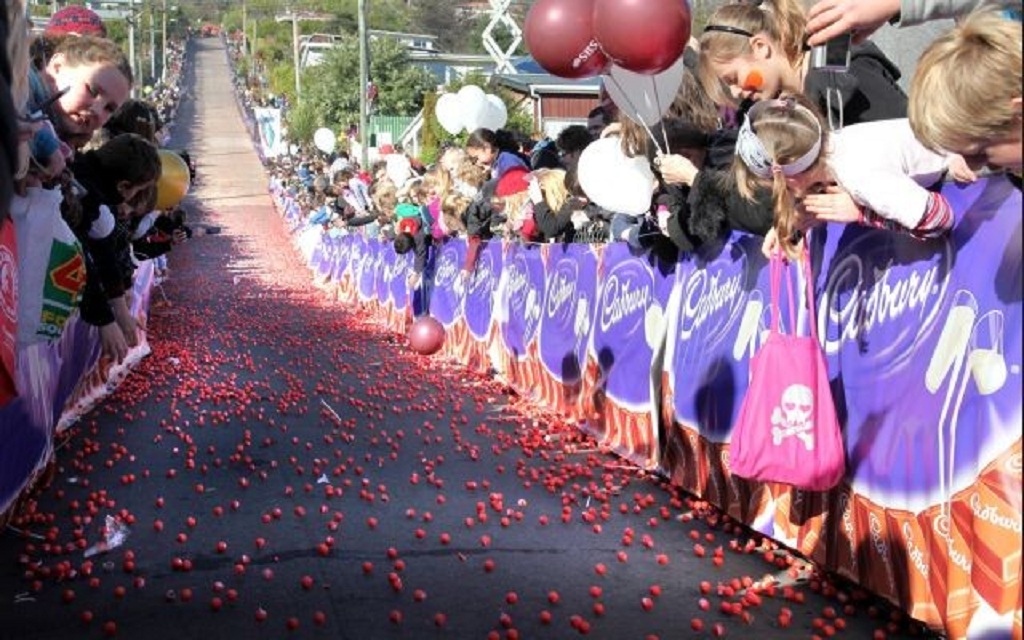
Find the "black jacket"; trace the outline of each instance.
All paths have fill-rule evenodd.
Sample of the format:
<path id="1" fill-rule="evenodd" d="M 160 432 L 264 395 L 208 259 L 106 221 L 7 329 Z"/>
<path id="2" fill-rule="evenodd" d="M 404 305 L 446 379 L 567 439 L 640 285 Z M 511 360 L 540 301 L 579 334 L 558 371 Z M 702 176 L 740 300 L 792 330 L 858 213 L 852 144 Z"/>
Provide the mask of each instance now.
<path id="1" fill-rule="evenodd" d="M 818 106 L 823 114 L 827 114 L 836 127 L 841 123 L 845 126 L 865 122 L 903 118 L 907 116 L 907 96 L 897 83 L 901 76 L 899 69 L 871 42 L 852 46 L 849 73 L 809 70 L 804 83 L 804 94 Z M 830 105 L 828 97 L 830 87 L 834 91 Z M 837 89 L 840 96 L 834 95 Z"/>
<path id="2" fill-rule="evenodd" d="M 669 238 L 681 252 L 692 252 L 702 246 L 722 241 L 733 229 L 763 236 L 770 230 L 773 224 L 773 210 L 771 192 L 765 188 L 758 192 L 754 202 L 749 201 L 739 194 L 728 172 L 706 169 L 699 171 L 692 187 L 680 185 L 668 185 L 656 198 L 657 204 L 666 206 L 670 214 L 667 227 Z"/>
<path id="3" fill-rule="evenodd" d="M 123 202 L 112 181 L 114 177 L 105 174 L 92 155 L 87 153 L 78 156 L 72 164 L 71 168 L 76 180 L 87 190 L 81 201 L 81 216 L 72 229 L 84 249 L 87 270 L 85 286 L 80 307 L 80 315 L 86 323 L 96 326 L 103 326 L 115 321 L 108 300 L 125 294 L 125 279 L 119 263 L 119 241 L 123 241 L 123 234 L 112 233 L 106 238 L 96 239 L 90 237 L 90 230 L 100 216 L 100 208 L 105 205 L 116 217 L 118 206 Z"/>

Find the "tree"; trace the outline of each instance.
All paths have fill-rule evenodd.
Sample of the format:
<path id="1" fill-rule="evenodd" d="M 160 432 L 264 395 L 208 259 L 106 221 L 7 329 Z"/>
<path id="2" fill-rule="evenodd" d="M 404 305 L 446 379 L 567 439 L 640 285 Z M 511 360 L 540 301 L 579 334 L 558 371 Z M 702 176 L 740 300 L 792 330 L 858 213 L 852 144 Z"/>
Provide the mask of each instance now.
<path id="1" fill-rule="evenodd" d="M 417 0 L 411 13 L 411 28 L 418 32 L 438 36 L 437 42 L 440 49 L 447 52 L 467 52 L 470 38 L 474 36 L 469 29 L 470 23 L 460 16 L 455 3 L 450 0 Z"/>
<path id="2" fill-rule="evenodd" d="M 365 88 L 359 86 L 359 58 L 357 37 L 345 37 L 341 43 L 328 53 L 320 64 L 304 71 L 302 104 L 308 103 L 319 118 L 318 126 L 344 128 L 359 120 L 360 94 Z M 410 63 L 406 49 L 398 42 L 384 37 L 370 41 L 370 77 L 378 87 L 377 110 L 380 114 L 408 116 L 417 114 L 422 106 L 424 93 L 435 88 L 435 81 L 427 71 Z"/>

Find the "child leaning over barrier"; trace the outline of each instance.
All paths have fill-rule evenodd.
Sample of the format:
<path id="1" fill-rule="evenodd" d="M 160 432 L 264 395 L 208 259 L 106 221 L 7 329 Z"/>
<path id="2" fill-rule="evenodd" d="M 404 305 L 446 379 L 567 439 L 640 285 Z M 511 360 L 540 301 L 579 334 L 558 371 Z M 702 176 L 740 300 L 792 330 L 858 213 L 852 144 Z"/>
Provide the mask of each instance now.
<path id="1" fill-rule="evenodd" d="M 38 48 L 50 53 L 39 68 L 33 68 L 30 74 L 31 89 L 30 110 L 43 109 L 52 122 L 61 140 L 75 147 L 84 146 L 93 135 L 129 97 L 133 76 L 127 56 L 112 41 L 90 36 L 65 36 L 58 39 L 41 39 Z"/>
<path id="2" fill-rule="evenodd" d="M 936 39 L 922 55 L 910 88 L 909 120 L 914 133 L 927 148 L 960 153 L 972 168 L 984 166 L 1020 171 L 1022 164 L 1022 26 L 1019 21 L 1006 19 L 999 11 L 987 10 L 971 14 L 963 23 Z"/>
<path id="3" fill-rule="evenodd" d="M 775 98 L 783 94 L 802 93 L 837 126 L 906 116 L 907 98 L 897 84 L 900 72 L 875 45 L 869 42 L 852 47 L 848 73 L 838 73 L 810 67 L 810 51 L 805 45 L 806 16 L 799 0 L 764 0 L 760 2 L 742 2 L 723 5 L 712 15 L 700 37 L 700 53 L 701 75 L 710 94 L 721 104 L 727 103 L 730 96 L 719 95 L 721 86 L 726 86 L 734 102 Z"/>
<path id="4" fill-rule="evenodd" d="M 738 135 L 734 168 L 738 187 L 745 196 L 751 197 L 758 185 L 768 182 L 772 185 L 774 208 L 774 227 L 764 241 L 766 253 L 778 245 L 789 255 L 797 255 L 803 231 L 816 224 L 828 222 L 861 224 L 894 230 L 902 230 L 920 238 L 939 237 L 953 226 L 953 213 L 945 197 L 926 188 L 941 181 L 949 169 L 949 158 L 928 150 L 914 138 L 907 120 L 900 119 L 850 126 L 837 133 L 828 133 L 819 116 L 799 96 L 761 102 L 752 107 Z"/>
<path id="5" fill-rule="evenodd" d="M 103 353 L 117 362 L 122 361 L 129 347 L 137 343 L 136 326 L 127 306 L 124 274 L 117 258 L 117 240 L 114 231 L 122 204 L 133 208 L 152 190 L 161 173 L 161 164 L 156 147 L 137 134 L 120 134 L 99 148 L 79 155 L 72 164 L 73 175 L 85 190 L 80 199 L 80 209 L 68 223 L 85 249 L 86 265 L 86 284 L 80 308 L 82 321 L 99 328 Z"/>

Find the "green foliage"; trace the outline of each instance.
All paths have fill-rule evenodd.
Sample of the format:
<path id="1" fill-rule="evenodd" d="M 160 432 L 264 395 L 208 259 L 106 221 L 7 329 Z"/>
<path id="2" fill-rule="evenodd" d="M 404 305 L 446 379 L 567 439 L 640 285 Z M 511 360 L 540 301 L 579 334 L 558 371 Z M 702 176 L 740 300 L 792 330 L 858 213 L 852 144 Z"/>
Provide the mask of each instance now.
<path id="1" fill-rule="evenodd" d="M 311 142 L 315 131 L 319 128 L 317 115 L 313 108 L 309 102 L 304 102 L 288 111 L 286 121 L 289 139 L 297 144 L 307 144 Z"/>
<path id="2" fill-rule="evenodd" d="M 304 71 L 302 103 L 309 105 L 317 115 L 318 126 L 328 126 L 337 130 L 346 128 L 352 123 L 358 122 L 360 105 L 359 66 L 358 39 L 345 37 L 338 46 L 327 54 L 321 64 Z M 377 112 L 386 115 L 406 116 L 415 115 L 422 106 L 424 93 L 434 87 L 434 81 L 426 71 L 410 64 L 405 49 L 397 42 L 387 39 L 380 39 L 370 42 L 370 76 L 378 86 Z"/>
<path id="3" fill-rule="evenodd" d="M 437 102 L 439 95 L 433 92 L 429 92 L 424 96 L 423 115 L 423 125 L 421 130 L 420 151 L 420 160 L 426 164 L 430 164 L 438 160 L 441 141 L 449 137 L 448 133 L 441 127 L 435 115 Z"/>
<path id="4" fill-rule="evenodd" d="M 272 66 L 268 78 L 270 92 L 277 95 L 286 95 L 293 104 L 295 96 L 295 79 L 293 67 L 289 64 Z"/>
<path id="5" fill-rule="evenodd" d="M 533 114 L 531 110 L 523 108 L 522 104 L 523 98 L 503 88 L 496 88 L 491 91 L 500 96 L 505 103 L 508 114 L 508 119 L 504 128 L 508 130 L 530 135 L 538 128 L 534 120 Z"/>

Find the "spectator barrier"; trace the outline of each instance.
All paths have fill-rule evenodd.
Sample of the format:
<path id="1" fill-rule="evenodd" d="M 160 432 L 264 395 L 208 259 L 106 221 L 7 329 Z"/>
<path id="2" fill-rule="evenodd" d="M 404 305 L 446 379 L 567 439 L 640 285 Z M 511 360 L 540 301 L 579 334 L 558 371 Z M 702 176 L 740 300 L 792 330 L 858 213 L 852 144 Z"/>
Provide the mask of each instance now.
<path id="1" fill-rule="evenodd" d="M 632 252 L 625 244 L 527 246 L 494 240 L 483 247 L 476 270 L 466 282 L 459 275 L 467 247 L 462 240 L 447 241 L 435 251 L 430 313 L 448 329 L 443 353 L 477 370 L 493 370 L 540 407 L 578 419 L 581 426 L 626 459 L 659 472 L 741 522 L 887 598 L 914 617 L 955 637 L 1021 637 L 1021 299 L 1021 192 L 1000 176 L 966 187 L 947 186 L 944 192 L 959 213 L 950 237 L 925 243 L 894 233 L 853 226 L 830 226 L 813 234 L 812 258 L 820 334 L 844 431 L 848 468 L 844 481 L 828 493 L 809 492 L 736 478 L 729 471 L 729 436 L 748 384 L 749 363 L 768 324 L 769 285 L 759 238 L 735 234 L 721 246 L 674 265 Z M 406 282 L 411 256 L 397 256 L 389 243 L 306 226 L 304 214 L 278 183 L 270 188 L 319 284 L 333 295 L 369 309 L 401 332 L 412 315 Z M 796 425 L 806 409 L 780 399 L 779 417 Z"/>
<path id="2" fill-rule="evenodd" d="M 100 343 L 98 330 L 80 320 L 77 315 L 67 321 L 60 339 L 33 344 L 18 351 L 16 397 L 0 409 L 0 516 L 6 514 L 25 489 L 31 486 L 50 461 L 53 453 L 55 436 L 90 411 L 97 402 L 114 391 L 127 375 L 151 351 L 144 331 L 139 331 L 140 343 L 130 350 L 124 362 L 116 366 L 100 356 Z M 145 326 L 155 274 L 152 261 L 142 261 L 135 272 L 131 300 L 131 310 L 141 326 Z"/>

